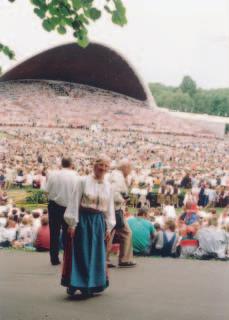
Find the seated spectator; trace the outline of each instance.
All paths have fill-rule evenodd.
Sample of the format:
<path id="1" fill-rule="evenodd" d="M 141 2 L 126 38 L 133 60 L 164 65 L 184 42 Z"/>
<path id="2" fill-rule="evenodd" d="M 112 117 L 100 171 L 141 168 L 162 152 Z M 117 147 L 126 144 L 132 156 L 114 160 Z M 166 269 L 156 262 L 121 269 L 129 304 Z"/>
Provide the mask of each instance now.
<path id="1" fill-rule="evenodd" d="M 151 251 L 151 255 L 159 256 L 161 253 L 161 249 L 160 245 L 158 248 L 158 245 L 157 240 L 162 237 L 163 237 L 163 230 L 162 230 L 160 225 L 159 223 L 155 223 L 154 226 L 155 230 L 152 246 Z"/>
<path id="2" fill-rule="evenodd" d="M 36 211 L 33 211 L 32 214 L 33 219 L 32 220 L 32 227 L 34 235 L 34 240 L 36 239 L 37 233 L 39 229 L 41 226 L 40 212 Z"/>
<path id="3" fill-rule="evenodd" d="M 127 220 L 132 217 L 132 216 L 131 212 L 130 212 L 128 207 L 125 207 L 124 214 L 125 219 Z"/>
<path id="4" fill-rule="evenodd" d="M 218 221 L 219 226 L 224 226 L 229 224 L 229 210 L 227 207 L 222 213 L 219 218 Z"/>
<path id="5" fill-rule="evenodd" d="M 181 256 L 183 258 L 188 257 L 193 255 L 198 246 L 198 242 L 196 238 L 195 237 L 197 231 L 199 227 L 199 218 L 196 212 L 197 210 L 196 204 L 191 201 L 186 202 L 185 211 L 179 218 L 178 221 L 179 228 L 179 232 L 182 238 L 180 242 Z"/>
<path id="6" fill-rule="evenodd" d="M 16 239 L 17 231 L 17 225 L 15 221 L 11 218 L 10 217 L 7 221 L 6 227 L 4 228 L 0 228 L 0 247 L 11 247 L 13 243 Z"/>
<path id="7" fill-rule="evenodd" d="M 8 196 L 6 191 L 2 192 L 0 192 L 0 204 L 1 206 L 5 206 L 7 204 Z"/>
<path id="8" fill-rule="evenodd" d="M 197 210 L 197 215 L 202 219 L 208 219 L 211 215 L 210 213 L 203 209 L 205 208 L 201 207 L 198 207 Z"/>
<path id="9" fill-rule="evenodd" d="M 208 226 L 200 229 L 197 234 L 197 238 L 199 242 L 199 246 L 195 253 L 195 257 L 202 259 L 210 259 L 214 258 L 221 259 L 225 259 L 226 257 L 227 245 L 227 236 L 225 230 L 220 229 L 217 227 L 218 225 L 217 217 L 212 217 L 208 219 Z"/>
<path id="10" fill-rule="evenodd" d="M 168 200 L 166 200 L 165 203 L 165 205 L 163 209 L 163 214 L 166 218 L 171 219 L 176 219 L 176 211 L 173 205 L 170 204 Z"/>
<path id="11" fill-rule="evenodd" d="M 27 216 L 24 216 L 22 219 L 22 226 L 21 224 L 18 230 L 18 234 L 17 241 L 14 242 L 14 246 L 15 248 L 28 247 L 33 247 L 34 235 L 32 228 L 32 221 L 31 217 Z"/>
<path id="12" fill-rule="evenodd" d="M 159 255 L 163 257 L 176 257 L 176 251 L 179 238 L 176 232 L 176 227 L 175 223 L 173 219 L 169 219 L 165 224 L 165 226 L 164 231 L 160 230 L 157 230 L 155 237 L 154 244 L 152 252 L 153 255 Z"/>
<path id="13" fill-rule="evenodd" d="M 229 258 L 229 223 L 224 226 L 226 234 L 227 244 L 226 253 L 226 257 Z"/>
<path id="14" fill-rule="evenodd" d="M 215 208 L 212 208 L 210 209 L 209 218 L 212 217 L 217 217 L 217 212 Z"/>
<path id="15" fill-rule="evenodd" d="M 35 243 L 35 247 L 37 251 L 49 251 L 50 247 L 50 232 L 48 222 L 48 217 L 47 215 L 43 215 L 41 218 L 41 226 L 38 231 Z"/>
<path id="16" fill-rule="evenodd" d="M 46 209 L 43 210 L 43 215 L 48 215 L 48 210 Z"/>
<path id="17" fill-rule="evenodd" d="M 185 212 L 181 214 L 178 220 L 180 229 L 182 235 L 187 235 L 187 233 L 191 231 L 194 235 L 197 231 L 199 226 L 199 217 L 197 214 L 197 208 L 194 202 L 187 202 L 185 208 Z"/>
<path id="18" fill-rule="evenodd" d="M 7 222 L 7 218 L 5 213 L 4 212 L 0 212 L 0 227 L 4 227 L 3 228 L 6 226 Z"/>
<path id="19" fill-rule="evenodd" d="M 163 216 L 163 212 L 159 209 L 161 208 L 156 208 L 154 211 L 154 223 L 158 223 L 161 227 L 162 228 L 164 227 L 165 221 L 165 217 Z"/>
<path id="20" fill-rule="evenodd" d="M 149 255 L 151 250 L 152 240 L 155 231 L 154 227 L 150 221 L 148 221 L 148 208 L 140 208 L 138 212 L 137 217 L 133 217 L 129 219 L 128 218 L 128 223 L 132 232 L 133 250 L 134 254 L 139 255 Z"/>
<path id="21" fill-rule="evenodd" d="M 179 243 L 180 253 L 180 257 L 183 258 L 193 257 L 195 252 L 198 247 L 198 241 L 194 236 L 191 230 L 190 229 L 190 233 L 189 231 L 186 236 L 183 236 Z"/>

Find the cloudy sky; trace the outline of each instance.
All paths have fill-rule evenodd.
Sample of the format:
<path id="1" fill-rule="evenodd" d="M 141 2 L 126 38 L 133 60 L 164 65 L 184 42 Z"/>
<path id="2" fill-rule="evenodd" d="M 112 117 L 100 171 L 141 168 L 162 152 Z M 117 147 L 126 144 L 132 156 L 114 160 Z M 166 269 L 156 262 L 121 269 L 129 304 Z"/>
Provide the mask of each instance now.
<path id="1" fill-rule="evenodd" d="M 184 75 L 190 75 L 196 80 L 198 85 L 205 88 L 229 87 L 229 0 L 124 0 L 128 14 L 128 25 L 123 28 L 112 25 L 106 15 L 90 28 L 90 39 L 112 46 L 117 49 L 132 62 L 146 81 L 159 82 L 170 85 L 178 85 Z M 15 4 L 11 4 L 6 0 L 0 0 L 0 42 L 10 45 L 17 55 L 17 63 L 43 50 L 72 40 L 71 35 L 61 36 L 43 31 L 39 18 L 34 15 L 29 0 L 17 0 Z M 0 55 L 0 62 L 5 71 L 16 63 L 9 62 Z M 104 0 L 97 0 L 100 5 Z"/>

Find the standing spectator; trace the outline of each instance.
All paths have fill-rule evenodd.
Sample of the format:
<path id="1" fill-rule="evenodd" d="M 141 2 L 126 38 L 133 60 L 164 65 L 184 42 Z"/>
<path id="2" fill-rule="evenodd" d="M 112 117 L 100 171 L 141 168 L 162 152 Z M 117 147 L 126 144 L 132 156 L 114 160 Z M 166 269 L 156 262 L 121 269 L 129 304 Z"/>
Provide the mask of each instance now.
<path id="1" fill-rule="evenodd" d="M 187 189 L 191 189 L 192 187 L 192 180 L 189 173 L 187 172 L 185 176 L 183 178 L 181 182 L 180 187 Z"/>
<path id="2" fill-rule="evenodd" d="M 128 184 L 127 180 L 130 173 L 131 173 L 132 167 L 130 162 L 128 159 L 124 159 L 119 162 L 118 168 L 111 173 L 110 180 L 113 190 L 114 194 L 114 198 L 116 218 L 116 225 L 112 233 L 109 245 L 111 248 L 112 241 L 115 234 L 120 240 L 119 265 L 121 267 L 133 267 L 137 264 L 133 260 L 132 233 L 127 223 L 124 218 L 123 209 L 128 198 Z M 113 267 L 115 266 L 109 262 L 108 267 Z M 109 260 L 109 251 L 108 253 L 108 262 Z"/>
<path id="3" fill-rule="evenodd" d="M 50 239 L 50 259 L 52 265 L 56 265 L 60 264 L 59 255 L 59 242 L 60 232 L 62 228 L 63 240 L 63 244 L 65 248 L 65 246 L 68 226 L 64 220 L 63 216 L 72 194 L 78 179 L 77 178 L 76 172 L 72 170 L 72 160 L 69 158 L 63 158 L 61 164 L 62 162 L 62 169 L 57 171 L 50 172 L 45 189 L 48 193 L 48 211 L 49 217 Z"/>
<path id="4" fill-rule="evenodd" d="M 208 194 L 206 192 L 206 187 L 204 183 L 202 183 L 201 186 L 199 194 L 199 198 L 198 205 L 202 207 L 206 207 L 208 203 Z"/>
<path id="5" fill-rule="evenodd" d="M 3 170 L 0 170 L 0 188 L 1 190 L 4 186 L 5 182 L 5 176 Z"/>
<path id="6" fill-rule="evenodd" d="M 23 170 L 19 169 L 16 177 L 16 185 L 20 188 L 22 188 L 23 184 L 25 180 L 25 179 L 24 175 Z"/>

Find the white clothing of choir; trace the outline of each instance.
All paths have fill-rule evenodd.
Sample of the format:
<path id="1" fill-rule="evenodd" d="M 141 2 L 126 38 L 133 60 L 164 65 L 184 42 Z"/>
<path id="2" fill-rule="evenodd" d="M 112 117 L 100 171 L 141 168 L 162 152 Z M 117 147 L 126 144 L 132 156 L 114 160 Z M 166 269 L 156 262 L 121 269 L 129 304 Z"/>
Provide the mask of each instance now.
<path id="1" fill-rule="evenodd" d="M 109 231 L 111 231 L 116 224 L 114 208 L 114 204 L 113 193 L 109 182 L 106 178 L 101 182 L 97 181 L 92 175 L 80 178 L 79 178 L 74 188 L 71 199 L 64 214 L 64 218 L 66 222 L 69 226 L 74 227 L 78 225 L 79 219 L 79 210 L 80 206 L 85 208 L 94 209 L 103 212 L 105 217 L 106 224 Z"/>
<path id="2" fill-rule="evenodd" d="M 79 179 L 76 172 L 70 169 L 64 168 L 60 170 L 53 171 L 48 174 L 47 182 L 44 188 L 45 191 L 48 192 L 48 199 L 53 201 L 59 205 L 65 207 L 67 207 L 76 184 L 78 179 Z"/>

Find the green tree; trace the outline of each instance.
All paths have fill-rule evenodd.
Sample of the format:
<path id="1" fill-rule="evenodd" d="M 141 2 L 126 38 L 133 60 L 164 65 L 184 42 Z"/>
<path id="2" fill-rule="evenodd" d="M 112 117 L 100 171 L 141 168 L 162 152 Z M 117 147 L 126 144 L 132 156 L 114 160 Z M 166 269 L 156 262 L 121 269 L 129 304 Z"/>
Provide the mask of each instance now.
<path id="1" fill-rule="evenodd" d="M 103 10 L 100 10 L 96 4 L 96 0 L 27 0 L 30 1 L 34 12 L 41 20 L 43 28 L 48 32 L 57 32 L 62 35 L 66 34 L 67 32 L 71 32 L 76 41 L 81 47 L 85 47 L 89 44 L 88 31 L 88 27 L 92 21 L 93 23 L 100 18 L 103 11 L 106 11 L 111 17 L 112 22 L 117 25 L 123 26 L 127 23 L 126 10 L 122 0 L 103 0 Z M 0 43 L 0 52 L 7 56 L 10 59 L 14 59 L 16 54 L 8 47 Z M 10 2 L 14 2 L 17 0 L 7 0 Z"/>
<path id="2" fill-rule="evenodd" d="M 178 91 L 172 93 L 168 99 L 169 100 L 168 103 L 169 108 L 173 110 L 177 110 L 186 112 L 191 111 L 193 107 L 193 103 L 192 99 L 189 95 L 188 93 L 184 93 L 180 90 L 176 90 Z"/>
<path id="3" fill-rule="evenodd" d="M 181 89 L 183 93 L 188 93 L 191 97 L 194 96 L 197 90 L 197 87 L 195 81 L 189 76 L 184 76 L 184 77 L 180 85 L 180 89 Z"/>
<path id="4" fill-rule="evenodd" d="M 221 116 L 229 116 L 229 100 L 227 97 L 219 95 L 220 94 L 214 94 L 212 97 L 210 106 L 210 110 L 211 114 L 215 114 Z"/>
<path id="5" fill-rule="evenodd" d="M 192 95 L 190 95 L 190 90 L 185 90 L 186 92 L 182 91 L 180 87 L 176 87 L 166 86 L 161 84 L 155 83 L 150 83 L 149 86 L 158 106 L 181 111 L 221 116 L 229 116 L 229 89 L 225 88 L 224 89 L 204 90 L 199 88 L 194 91 L 192 90 Z"/>

